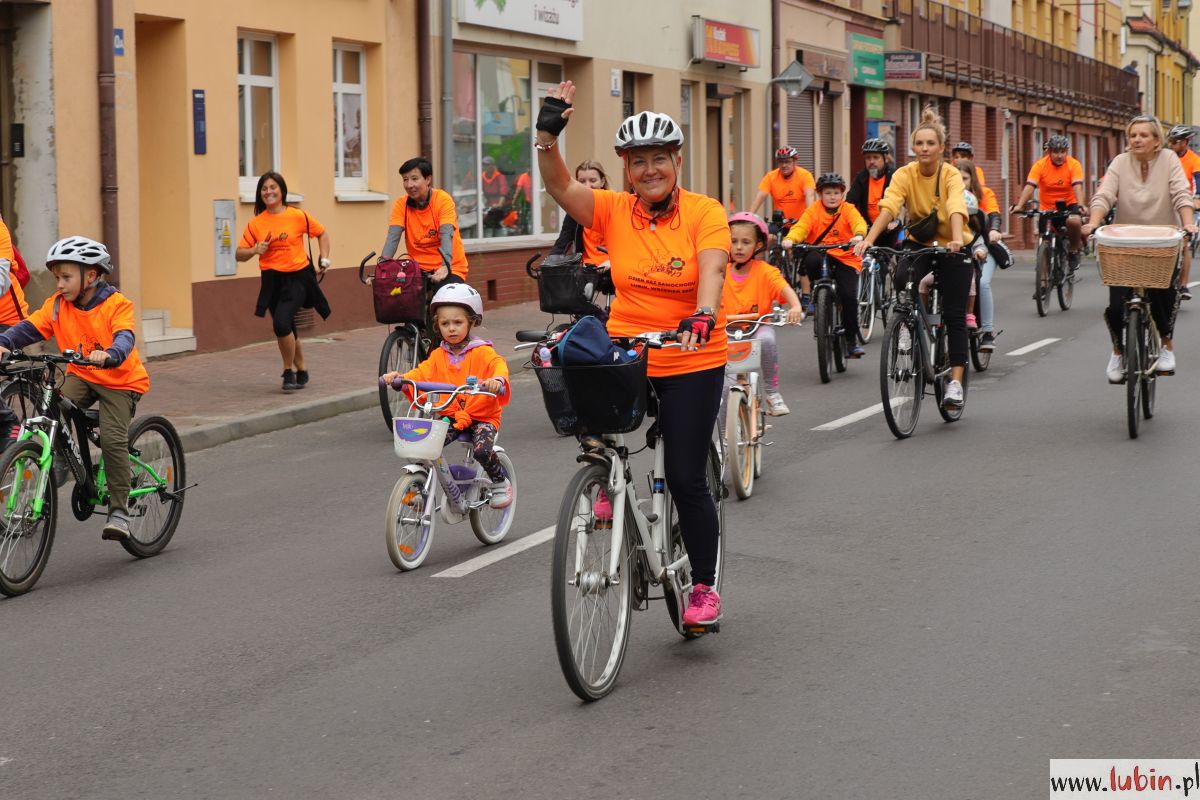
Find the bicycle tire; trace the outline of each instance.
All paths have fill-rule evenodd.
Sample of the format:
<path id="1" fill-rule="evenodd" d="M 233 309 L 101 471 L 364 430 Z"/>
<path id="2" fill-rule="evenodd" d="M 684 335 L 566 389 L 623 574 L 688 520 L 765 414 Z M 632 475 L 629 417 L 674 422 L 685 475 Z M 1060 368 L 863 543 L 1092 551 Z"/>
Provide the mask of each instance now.
<path id="1" fill-rule="evenodd" d="M 403 328 L 396 328 L 389 333 L 380 352 L 379 369 L 379 376 L 395 371 L 405 372 L 413 368 L 419 363 L 421 356 L 419 342 L 414 341 L 409 331 Z M 388 430 L 391 431 L 394 417 L 403 415 L 406 404 L 405 395 L 386 386 L 381 386 L 378 391 L 380 407 Z"/>
<path id="2" fill-rule="evenodd" d="M 1143 360 L 1140 344 L 1141 311 L 1137 307 L 1129 309 L 1127 318 L 1124 353 L 1126 375 L 1127 415 L 1128 434 L 1131 439 L 1138 439 L 1141 410 L 1141 399 Z"/>
<path id="3" fill-rule="evenodd" d="M 767 417 L 765 399 L 762 395 L 761 388 L 762 375 L 760 375 L 760 387 L 759 394 L 753 403 L 753 410 L 752 417 L 756 422 L 756 429 L 755 445 L 753 449 L 754 455 L 754 478 L 762 477 L 763 469 L 763 462 L 765 446 L 765 432 L 767 428 Z"/>
<path id="4" fill-rule="evenodd" d="M 1066 265 L 1063 270 L 1062 279 L 1057 285 L 1057 294 L 1058 304 L 1061 310 L 1066 311 L 1071 308 L 1073 301 L 1073 290 L 1077 269 L 1071 269 L 1069 261 L 1069 256 L 1065 256 L 1068 260 Z"/>
<path id="5" fill-rule="evenodd" d="M 860 343 L 864 345 L 868 344 L 872 337 L 874 329 L 876 312 L 876 278 L 874 274 L 865 274 L 860 271 L 859 278 L 860 283 L 859 300 L 859 308 L 857 338 Z"/>
<path id="6" fill-rule="evenodd" d="M 430 552 L 437 522 L 436 509 L 430 509 L 429 498 L 425 496 L 425 487 L 428 476 L 426 472 L 405 472 L 394 486 L 387 503 L 384 522 L 386 543 L 389 557 L 395 567 L 402 571 L 409 571 L 420 567 Z M 422 523 L 428 510 L 428 525 Z"/>
<path id="7" fill-rule="evenodd" d="M 745 500 L 751 496 L 755 477 L 754 462 L 754 447 L 751 434 L 751 415 L 748 401 L 744 392 L 731 390 L 727 397 L 725 428 L 727 461 L 729 482 L 738 500 Z"/>
<path id="8" fill-rule="evenodd" d="M 909 438 L 915 430 L 919 417 L 925 379 L 915 325 L 909 315 L 895 312 L 887 325 L 881 346 L 880 379 L 881 395 L 885 419 L 890 430 L 897 439 Z M 909 348 L 907 352 L 899 350 L 900 330 L 906 328 L 909 334 Z"/>
<path id="9" fill-rule="evenodd" d="M 31 590 L 42 574 L 48 561 L 55 535 L 58 499 L 52 467 L 48 476 L 41 519 L 32 519 L 32 491 L 25 491 L 26 487 L 35 486 L 40 477 L 37 461 L 41 454 L 40 439 L 24 441 L 8 449 L 0 458 L 0 593 L 9 596 L 16 596 Z M 7 503 L 18 469 L 21 475 L 15 519 L 7 518 Z M 28 554 L 14 563 L 13 556 L 19 550 Z M 13 568 L 17 562 L 25 565 Z"/>
<path id="10" fill-rule="evenodd" d="M 707 471 L 707 482 L 717 510 L 718 522 L 718 555 L 715 580 L 713 588 L 720 592 L 723 582 L 725 556 L 724 495 L 721 473 L 721 465 L 720 456 L 715 445 L 710 444 Z M 668 513 L 667 523 L 668 537 L 668 564 L 682 556 L 686 551 L 676 513 L 668 489 L 666 506 Z M 672 624 L 678 633 L 680 631 L 680 616 L 674 593 L 670 587 L 664 587 L 664 597 Z M 690 632 L 681 632 L 685 639 L 693 639 L 704 634 Z M 691 585 L 690 571 L 684 578 L 685 585 Z"/>
<path id="11" fill-rule="evenodd" d="M 817 341 L 818 363 L 819 376 L 822 383 L 830 383 L 833 361 L 833 353 L 832 310 L 829 290 L 825 287 L 818 287 L 814 296 L 815 308 L 815 330 Z"/>
<path id="12" fill-rule="evenodd" d="M 985 372 L 989 368 L 992 355 L 992 351 L 984 351 L 980 349 L 981 340 L 983 333 L 982 331 L 976 331 L 971 334 L 969 341 L 972 366 L 976 372 Z"/>
<path id="13" fill-rule="evenodd" d="M 129 430 L 129 448 L 131 455 L 131 491 L 152 485 L 154 479 L 133 460 L 134 456 L 150 467 L 167 484 L 156 492 L 129 499 L 130 537 L 120 541 L 125 550 L 137 558 L 147 558 L 158 554 L 167 546 L 178 526 L 183 511 L 184 495 L 179 493 L 186 485 L 186 471 L 185 456 L 181 441 L 172 423 L 164 417 L 153 415 L 135 419 Z"/>
<path id="14" fill-rule="evenodd" d="M 607 487 L 609 472 L 607 465 L 589 464 L 578 471 L 569 483 L 561 504 L 554 539 L 551 586 L 552 618 L 556 652 L 562 673 L 569 687 L 583 701 L 592 702 L 606 696 L 614 687 L 626 654 L 631 620 L 633 575 L 630 560 L 630 519 L 619 537 L 619 584 L 608 583 L 605 576 L 610 558 L 611 530 L 598 526 L 594 513 L 594 498 Z M 608 636 L 601 640 L 602 632 L 581 629 L 589 623 L 603 623 L 610 620 L 613 624 Z M 580 574 L 575 573 L 577 547 L 584 560 Z M 590 598 L 596 598 L 590 613 L 584 613 Z M 607 613 L 599 612 L 599 602 L 606 602 Z M 587 536 L 581 545 L 577 536 Z M 604 659 L 597 670 L 598 658 Z"/>
<path id="15" fill-rule="evenodd" d="M 1050 292 L 1049 281 L 1051 266 L 1051 248 L 1046 242 L 1040 242 L 1037 249 L 1035 275 L 1035 291 L 1034 295 L 1038 316 L 1043 317 L 1047 316 L 1049 309 Z"/>
<path id="16" fill-rule="evenodd" d="M 969 377 L 970 371 L 968 366 L 963 372 L 962 386 L 963 390 L 963 405 L 955 409 L 948 409 L 943 405 L 945 386 L 950 380 L 949 376 L 935 379 L 935 397 L 939 412 L 945 422 L 949 423 L 957 421 L 962 418 L 968 395 Z M 948 357 L 948 344 L 946 328 L 942 326 L 939 330 L 935 345 L 935 373 L 949 368 Z"/>
<path id="17" fill-rule="evenodd" d="M 1141 407 L 1143 419 L 1150 419 L 1154 416 L 1156 393 L 1156 388 L 1158 379 L 1157 370 L 1151 371 L 1148 367 L 1158 359 L 1161 349 L 1161 341 L 1151 323 L 1143 327 L 1142 347 L 1145 354 L 1143 360 L 1145 367 L 1143 374 L 1144 383 L 1141 394 Z"/>
<path id="18" fill-rule="evenodd" d="M 490 546 L 501 542 L 511 528 L 515 515 L 518 499 L 516 472 L 511 459 L 506 452 L 497 450 L 496 454 L 513 488 L 512 502 L 504 509 L 494 509 L 486 505 L 471 510 L 469 515 L 473 533 L 482 544 Z"/>
<path id="19" fill-rule="evenodd" d="M 5 383 L 0 391 L 0 401 L 9 407 L 21 422 L 38 414 L 37 406 L 39 395 L 31 384 L 23 380 L 13 380 Z"/>

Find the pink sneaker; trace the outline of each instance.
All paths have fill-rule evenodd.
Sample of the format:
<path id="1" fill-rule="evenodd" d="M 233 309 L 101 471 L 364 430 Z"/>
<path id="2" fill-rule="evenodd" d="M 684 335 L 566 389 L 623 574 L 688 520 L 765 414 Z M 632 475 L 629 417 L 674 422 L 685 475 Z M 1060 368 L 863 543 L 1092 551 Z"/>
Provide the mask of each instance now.
<path id="1" fill-rule="evenodd" d="M 593 505 L 593 517 L 596 529 L 612 529 L 613 509 L 609 498 L 605 490 L 600 490 Z"/>
<path id="2" fill-rule="evenodd" d="M 687 626 L 702 625 L 709 625 L 718 621 L 721 616 L 721 601 L 718 593 L 709 586 L 702 584 L 696 584 L 693 588 L 688 599 L 688 605 L 683 617 L 683 624 Z"/>
<path id="3" fill-rule="evenodd" d="M 966 327 L 969 329 L 977 329 L 978 326 L 976 317 L 974 314 L 968 313 L 966 316 Z"/>

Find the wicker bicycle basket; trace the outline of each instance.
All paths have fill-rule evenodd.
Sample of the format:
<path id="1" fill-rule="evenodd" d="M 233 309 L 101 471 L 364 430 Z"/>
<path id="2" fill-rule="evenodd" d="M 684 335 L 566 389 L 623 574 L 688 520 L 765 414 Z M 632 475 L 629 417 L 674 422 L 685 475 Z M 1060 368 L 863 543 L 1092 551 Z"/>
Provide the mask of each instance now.
<path id="1" fill-rule="evenodd" d="M 1171 226 L 1131 225 L 1107 225 L 1095 230 L 1096 248 L 1103 283 L 1108 286 L 1150 288 L 1166 288 L 1171 285 L 1183 240 L 1183 232 Z"/>

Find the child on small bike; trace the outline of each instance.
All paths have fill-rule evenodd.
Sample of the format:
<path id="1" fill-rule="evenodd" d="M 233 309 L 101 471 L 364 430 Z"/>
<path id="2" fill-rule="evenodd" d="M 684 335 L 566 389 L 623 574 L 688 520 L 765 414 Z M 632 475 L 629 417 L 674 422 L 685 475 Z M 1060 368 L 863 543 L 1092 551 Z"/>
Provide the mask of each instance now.
<path id="1" fill-rule="evenodd" d="M 40 309 L 0 335 L 0 355 L 53 337 L 61 349 L 73 349 L 97 367 L 91 370 L 71 364 L 61 388 L 62 395 L 83 409 L 100 402 L 99 434 L 109 489 L 109 511 L 101 538 L 118 541 L 129 539 L 130 533 L 127 504 L 131 480 L 127 432 L 138 401 L 149 388 L 149 377 L 135 346 L 133 303 L 104 279 L 112 272 L 111 258 L 104 244 L 81 236 L 72 236 L 55 243 L 48 252 L 47 266 L 56 277 L 57 290 Z"/>
<path id="2" fill-rule="evenodd" d="M 459 386 L 465 384 L 469 375 L 477 378 L 479 388 L 498 396 L 461 396 L 456 400 L 457 408 L 446 408 L 447 420 L 451 423 L 446 438 L 447 444 L 466 432 L 470 436 L 474 458 L 484 469 L 492 481 L 489 505 L 495 509 L 505 508 L 513 502 L 513 486 L 494 451 L 503 408 L 510 400 L 509 372 L 506 361 L 495 350 L 490 342 L 472 335 L 471 329 L 482 322 L 482 298 L 475 289 L 463 282 L 443 285 L 434 295 L 430 303 L 430 313 L 441 337 L 440 345 L 421 364 L 405 373 L 393 372 L 383 375 L 380 380 L 389 385 L 398 378 L 419 382 L 434 382 Z M 414 389 L 406 385 L 401 391 L 412 398 Z"/>
<path id="3" fill-rule="evenodd" d="M 744 320 L 753 321 L 770 312 L 777 303 L 787 303 L 786 323 L 799 325 L 804 317 L 799 297 L 777 268 L 755 257 L 768 246 L 768 225 L 757 215 L 742 211 L 729 219 L 731 235 L 731 258 L 722 292 L 722 307 L 729 322 Z M 779 391 L 778 349 L 773 327 L 761 325 L 752 336 L 762 341 L 762 364 L 767 388 L 766 399 L 769 415 L 780 416 L 791 413 Z"/>
<path id="4" fill-rule="evenodd" d="M 825 173 L 817 180 L 817 190 L 822 202 L 809 206 L 781 244 L 789 250 L 795 243 L 805 243 L 814 245 L 847 242 L 854 244 L 861 240 L 868 231 L 867 223 L 854 205 L 844 202 L 846 182 L 839 173 Z M 836 285 L 836 292 L 841 309 L 842 325 L 847 346 L 847 355 L 851 358 L 861 358 L 866 351 L 857 343 L 858 319 L 858 274 L 862 268 L 862 261 L 849 247 L 844 250 L 832 250 L 827 253 L 831 275 Z M 811 282 L 820 279 L 824 254 L 820 252 L 811 252 L 805 257 L 804 268 Z"/>

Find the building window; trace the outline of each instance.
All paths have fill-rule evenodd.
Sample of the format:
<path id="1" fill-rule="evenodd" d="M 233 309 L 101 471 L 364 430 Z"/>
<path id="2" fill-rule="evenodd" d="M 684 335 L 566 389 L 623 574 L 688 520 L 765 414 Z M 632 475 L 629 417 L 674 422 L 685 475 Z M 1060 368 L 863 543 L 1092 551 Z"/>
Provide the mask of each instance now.
<path id="1" fill-rule="evenodd" d="M 239 158 L 239 173 L 244 191 L 253 192 L 258 177 L 265 172 L 278 169 L 278 77 L 277 46 L 274 37 L 255 34 L 241 33 L 238 37 Z"/>
<path id="2" fill-rule="evenodd" d="M 449 178 L 450 189 L 456 203 L 463 238 L 478 239 L 556 232 L 559 224 L 559 209 L 541 189 L 533 147 L 533 118 L 542 97 L 562 80 L 562 65 L 511 57 L 459 52 L 454 54 L 453 170 Z"/>
<path id="3" fill-rule="evenodd" d="M 911 94 L 907 99 L 907 121 L 905 137 L 908 141 L 906 145 L 906 151 L 909 156 L 914 155 L 911 145 L 911 136 L 916 127 L 919 123 L 922 111 L 919 97 Z"/>
<path id="4" fill-rule="evenodd" d="M 335 189 L 366 191 L 366 87 L 364 50 L 359 46 L 335 43 L 333 50 L 334 165 Z"/>

